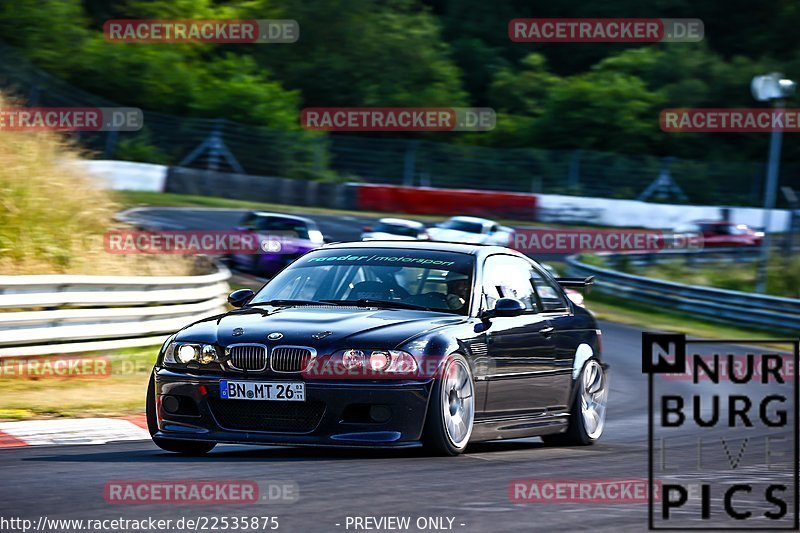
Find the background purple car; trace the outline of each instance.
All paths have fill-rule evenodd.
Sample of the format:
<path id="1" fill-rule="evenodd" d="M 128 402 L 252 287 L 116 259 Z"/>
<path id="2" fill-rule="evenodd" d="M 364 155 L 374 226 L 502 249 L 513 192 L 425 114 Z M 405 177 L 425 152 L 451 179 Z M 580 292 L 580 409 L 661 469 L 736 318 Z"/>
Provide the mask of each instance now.
<path id="1" fill-rule="evenodd" d="M 324 244 L 323 236 L 315 222 L 307 218 L 285 214 L 254 211 L 246 214 L 236 227 L 236 231 L 255 232 L 262 247 L 258 253 L 234 254 L 227 257 L 233 266 L 260 276 L 271 276 L 308 251 Z"/>

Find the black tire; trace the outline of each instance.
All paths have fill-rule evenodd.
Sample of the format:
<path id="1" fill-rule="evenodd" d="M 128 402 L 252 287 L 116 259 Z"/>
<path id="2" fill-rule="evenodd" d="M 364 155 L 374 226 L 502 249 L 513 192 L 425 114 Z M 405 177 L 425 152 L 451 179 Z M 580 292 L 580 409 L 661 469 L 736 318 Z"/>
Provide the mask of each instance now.
<path id="1" fill-rule="evenodd" d="M 158 431 L 155 401 L 155 393 L 154 374 L 151 373 L 147 391 L 146 408 L 146 415 L 148 430 L 154 443 L 163 450 L 190 456 L 200 456 L 205 454 L 212 450 L 217 444 L 212 442 L 190 441 L 167 439 L 153 436 Z"/>
<path id="2" fill-rule="evenodd" d="M 469 364 L 463 356 L 456 353 L 448 357 L 441 369 L 441 373 L 434 381 L 428 407 L 423 436 L 423 444 L 427 452 L 433 455 L 453 456 L 461 454 L 467 447 L 474 423 L 474 383 Z M 468 424 L 468 435 L 464 442 L 458 443 L 454 442 L 447 429 L 445 420 L 448 415 L 444 410 L 443 395 L 446 381 L 445 376 L 452 364 L 459 364 L 466 372 L 471 394 L 472 409 Z"/>
<path id="3" fill-rule="evenodd" d="M 600 435 L 591 436 L 587 430 L 584 420 L 581 404 L 581 395 L 583 391 L 584 375 L 587 370 L 592 367 L 597 367 L 602 374 L 603 386 L 607 388 L 607 376 L 599 363 L 596 359 L 590 359 L 585 364 L 576 382 L 576 386 L 575 395 L 571 406 L 568 426 L 565 432 L 551 435 L 545 435 L 541 437 L 545 444 L 556 446 L 583 446 L 592 445 L 599 439 Z"/>

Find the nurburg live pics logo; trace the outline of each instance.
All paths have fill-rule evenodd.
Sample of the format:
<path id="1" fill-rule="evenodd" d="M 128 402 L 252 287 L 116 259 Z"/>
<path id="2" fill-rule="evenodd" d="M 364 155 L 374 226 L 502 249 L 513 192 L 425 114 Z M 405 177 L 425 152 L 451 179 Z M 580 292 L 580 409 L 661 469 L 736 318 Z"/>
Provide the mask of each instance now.
<path id="1" fill-rule="evenodd" d="M 798 467 L 798 367 L 800 340 L 687 340 L 684 334 L 642 333 L 642 370 L 648 377 L 648 525 L 650 530 L 714 530 L 718 531 L 795 530 L 800 528 L 798 501 L 800 490 Z M 691 369 L 691 380 L 670 380 L 670 375 L 685 374 Z M 654 487 L 660 487 L 660 498 L 654 498 Z"/>

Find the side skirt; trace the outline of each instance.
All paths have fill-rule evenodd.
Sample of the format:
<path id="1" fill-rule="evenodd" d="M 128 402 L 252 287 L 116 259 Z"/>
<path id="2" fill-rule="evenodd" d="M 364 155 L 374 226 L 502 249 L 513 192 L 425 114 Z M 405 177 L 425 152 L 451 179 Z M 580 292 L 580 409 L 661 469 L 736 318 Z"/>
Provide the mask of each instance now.
<path id="1" fill-rule="evenodd" d="M 569 417 L 568 411 L 553 412 L 549 411 L 524 415 L 501 416 L 490 418 L 475 418 L 474 427 L 470 442 L 474 442 L 503 439 L 508 439 L 528 437 L 559 433 L 565 431 L 568 425 Z"/>

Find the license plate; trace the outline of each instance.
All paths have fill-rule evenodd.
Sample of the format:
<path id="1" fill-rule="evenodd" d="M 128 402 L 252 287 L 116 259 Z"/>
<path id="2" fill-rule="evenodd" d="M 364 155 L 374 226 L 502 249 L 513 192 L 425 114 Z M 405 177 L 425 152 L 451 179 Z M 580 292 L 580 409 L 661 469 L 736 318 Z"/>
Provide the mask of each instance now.
<path id="1" fill-rule="evenodd" d="M 249 382 L 220 380 L 220 398 L 225 399 L 262 400 L 289 401 L 305 401 L 305 383 L 299 382 Z"/>

